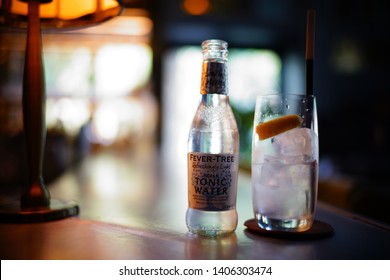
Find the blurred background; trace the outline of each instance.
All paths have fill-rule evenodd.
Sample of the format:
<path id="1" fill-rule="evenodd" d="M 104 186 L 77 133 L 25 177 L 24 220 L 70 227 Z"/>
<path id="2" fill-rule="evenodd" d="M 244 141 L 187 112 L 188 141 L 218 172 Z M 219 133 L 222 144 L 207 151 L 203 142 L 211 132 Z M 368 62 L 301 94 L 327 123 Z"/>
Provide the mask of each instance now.
<path id="1" fill-rule="evenodd" d="M 388 81 L 389 67 L 390 32 L 387 27 L 390 4 L 385 0 L 358 1 L 345 0 L 296 1 L 292 0 L 123 0 L 125 10 L 120 16 L 97 26 L 67 31 L 43 31 L 43 43 L 47 98 L 46 112 L 47 132 L 44 166 L 44 178 L 49 183 L 90 155 L 105 151 L 115 151 L 136 156 L 140 159 L 160 157 L 167 159 L 164 164 L 185 165 L 188 130 L 199 100 L 201 61 L 200 43 L 204 40 L 216 37 L 229 42 L 229 84 L 231 101 L 240 130 L 241 170 L 250 173 L 251 141 L 254 104 L 256 95 L 273 92 L 303 93 L 305 89 L 305 46 L 306 12 L 308 8 L 316 8 L 316 32 L 314 73 L 314 88 L 317 99 L 320 139 L 320 176 L 319 199 L 343 209 L 390 224 L 390 184 L 386 176 L 389 172 L 390 85 Z M 27 171 L 21 106 L 24 54 L 26 35 L 24 30 L 1 27 L 0 32 L 0 187 L 4 189 L 24 185 Z"/>

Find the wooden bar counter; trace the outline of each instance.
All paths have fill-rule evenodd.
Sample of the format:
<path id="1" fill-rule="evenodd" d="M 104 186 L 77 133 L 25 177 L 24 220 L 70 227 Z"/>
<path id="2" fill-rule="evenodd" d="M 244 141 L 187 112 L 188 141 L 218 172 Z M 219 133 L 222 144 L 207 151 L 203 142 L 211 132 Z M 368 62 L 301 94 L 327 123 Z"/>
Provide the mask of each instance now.
<path id="1" fill-rule="evenodd" d="M 248 230 L 244 224 L 246 220 L 253 218 L 251 196 L 250 174 L 244 172 L 240 173 L 239 180 L 237 206 L 239 220 L 236 232 L 229 236 L 218 238 L 205 238 L 188 233 L 185 223 L 185 214 L 187 207 L 187 182 L 186 163 L 172 159 L 166 160 L 157 152 L 152 156 L 144 156 L 142 152 L 135 153 L 114 151 L 93 154 L 65 173 L 49 186 L 52 197 L 77 201 L 80 207 L 80 216 L 50 222 L 21 224 L 0 223 L 0 259 L 92 259 L 136 259 L 140 260 L 151 259 L 204 259 L 335 259 L 390 259 L 390 231 L 388 226 L 344 212 L 323 203 L 319 202 L 315 218 L 332 226 L 335 234 L 325 238 L 305 240 L 293 240 L 260 235 Z"/>

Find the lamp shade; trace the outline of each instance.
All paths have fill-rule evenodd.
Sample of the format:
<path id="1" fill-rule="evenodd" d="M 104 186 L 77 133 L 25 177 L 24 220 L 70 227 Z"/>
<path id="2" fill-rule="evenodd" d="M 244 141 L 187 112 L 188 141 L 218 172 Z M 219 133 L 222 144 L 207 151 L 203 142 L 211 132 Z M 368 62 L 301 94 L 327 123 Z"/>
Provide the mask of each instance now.
<path id="1" fill-rule="evenodd" d="M 70 28 L 91 25 L 104 21 L 119 14 L 122 8 L 121 0 L 40 0 L 40 10 L 41 28 Z M 28 7 L 27 0 L 0 0 L 0 25 L 11 27 L 19 27 L 23 28 L 27 26 L 27 13 Z"/>

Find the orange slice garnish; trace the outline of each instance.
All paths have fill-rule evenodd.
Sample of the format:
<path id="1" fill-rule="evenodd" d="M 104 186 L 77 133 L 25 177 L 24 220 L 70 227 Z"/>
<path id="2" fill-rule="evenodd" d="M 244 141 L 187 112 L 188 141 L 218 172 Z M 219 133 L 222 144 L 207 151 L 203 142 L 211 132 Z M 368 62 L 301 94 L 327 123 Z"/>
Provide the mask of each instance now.
<path id="1" fill-rule="evenodd" d="M 295 114 L 290 114 L 292 115 L 288 115 L 284 116 L 261 123 L 260 124 L 256 126 L 256 132 L 258 135 L 260 140 L 264 140 L 282 133 L 295 128 L 301 126 L 302 122 L 303 121 L 301 117 Z"/>

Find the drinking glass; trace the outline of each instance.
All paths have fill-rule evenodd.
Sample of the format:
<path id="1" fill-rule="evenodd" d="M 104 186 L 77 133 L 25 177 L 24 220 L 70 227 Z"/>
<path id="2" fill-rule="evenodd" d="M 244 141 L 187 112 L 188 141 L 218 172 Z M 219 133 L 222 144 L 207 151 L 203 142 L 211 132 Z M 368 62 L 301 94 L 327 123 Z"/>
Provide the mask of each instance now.
<path id="1" fill-rule="evenodd" d="M 319 158 L 317 114 L 315 96 L 297 95 L 262 95 L 257 98 L 256 103 L 252 144 L 252 191 L 254 215 L 260 228 L 270 230 L 301 232 L 310 229 L 314 220 L 317 196 L 318 180 L 318 162 Z"/>

